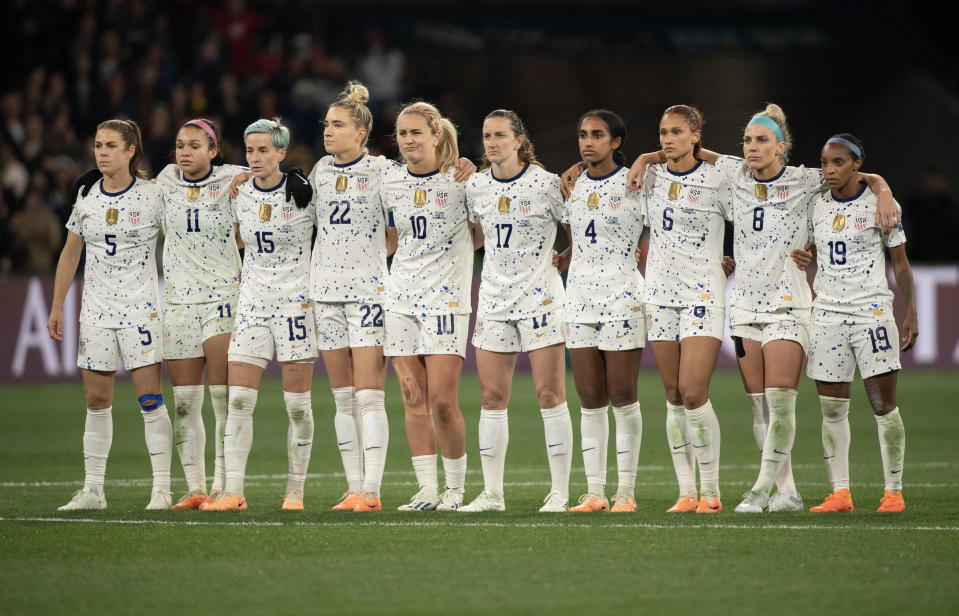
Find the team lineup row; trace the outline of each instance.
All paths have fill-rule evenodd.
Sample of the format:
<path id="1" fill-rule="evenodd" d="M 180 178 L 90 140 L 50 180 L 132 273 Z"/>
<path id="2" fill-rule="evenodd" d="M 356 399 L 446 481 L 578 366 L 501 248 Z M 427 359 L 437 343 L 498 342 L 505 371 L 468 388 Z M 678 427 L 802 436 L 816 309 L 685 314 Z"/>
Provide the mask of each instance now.
<path id="1" fill-rule="evenodd" d="M 577 124 L 581 162 L 559 177 L 542 169 L 521 119 L 513 111 L 495 110 L 484 119 L 481 167 L 459 157 L 455 127 L 427 102 L 405 105 L 394 127 L 401 163 L 365 154 L 372 123 L 366 87 L 352 82 L 325 115 L 326 154 L 307 177 L 298 170 L 280 171 L 291 136 L 278 119 L 256 121 L 244 131 L 248 169 L 220 163 L 218 127 L 209 119 L 190 120 L 176 134 L 176 161 L 148 182 L 138 170 L 143 138 L 134 122 L 113 119 L 99 125 L 95 141 L 96 169 L 78 180 L 48 326 L 51 337 L 62 341 L 63 301 L 86 248 L 78 353 L 86 397 L 83 486 L 61 510 L 106 508 L 103 479 L 111 443 L 113 383 L 120 358 L 131 373 L 142 411 L 154 480 L 149 509 L 245 510 L 244 479 L 260 382 L 269 360 L 280 361 L 287 413 L 289 473 L 282 509 L 301 509 L 314 432 L 311 387 L 314 359 L 322 352 L 335 403 L 334 427 L 348 485 L 335 510 L 380 511 L 380 488 L 389 436 L 384 394 L 387 357 L 391 357 L 402 391 L 407 436 L 419 490 L 400 510 L 502 511 L 510 390 L 518 352 L 528 353 L 542 418 L 552 485 L 541 512 L 633 512 L 642 423 L 636 388 L 641 355 L 648 339 L 666 390 L 667 435 L 680 496 L 669 512 L 720 513 L 720 428 L 707 393 L 720 348 L 726 311 L 725 277 L 735 269 L 729 315 L 742 378 L 753 410 L 753 432 L 762 457 L 758 479 L 736 508 L 737 512 L 798 511 L 804 508 L 790 466 L 797 388 L 805 362 L 822 405 L 824 458 L 832 492 L 813 512 L 852 511 L 848 469 L 850 384 L 858 366 L 878 423 L 885 481 L 879 512 L 904 511 L 901 482 L 905 437 L 895 395 L 900 351 L 912 347 L 918 333 L 912 281 L 898 207 L 882 177 L 861 173 L 864 146 L 851 134 L 836 135 L 825 142 L 820 169 L 786 166 L 790 138 L 783 111 L 773 104 L 752 117 L 743 134 L 743 158 L 719 155 L 702 147 L 703 115 L 687 104 L 667 108 L 658 124 L 662 151 L 642 155 L 627 169 L 625 124 L 613 111 L 589 110 Z M 465 505 L 466 431 L 457 398 L 467 339 L 474 250 L 485 248 L 473 339 L 482 398 L 478 436 L 485 490 Z M 568 489 L 574 442 L 565 389 L 566 348 L 581 404 L 581 446 L 588 491 L 570 508 Z M 204 369 L 207 373 L 216 427 L 214 481 L 207 491 L 203 421 Z M 887 248 L 907 310 L 900 340 L 884 270 Z M 612 499 L 605 497 L 610 404 L 614 416 L 618 487 Z M 172 447 L 178 449 L 189 491 L 174 505 L 170 491 Z M 166 359 L 176 401 L 172 424 L 161 394 L 160 362 Z M 160 307 L 155 252 L 162 231 L 165 296 Z M 637 266 L 637 246 L 648 227 L 649 249 L 644 278 Z M 814 302 L 803 268 L 818 254 Z M 733 224 L 734 259 L 722 255 L 727 221 Z M 552 249 L 560 226 L 569 236 L 570 247 L 558 254 Z M 437 445 L 445 471 L 444 490 L 438 490 Z"/>

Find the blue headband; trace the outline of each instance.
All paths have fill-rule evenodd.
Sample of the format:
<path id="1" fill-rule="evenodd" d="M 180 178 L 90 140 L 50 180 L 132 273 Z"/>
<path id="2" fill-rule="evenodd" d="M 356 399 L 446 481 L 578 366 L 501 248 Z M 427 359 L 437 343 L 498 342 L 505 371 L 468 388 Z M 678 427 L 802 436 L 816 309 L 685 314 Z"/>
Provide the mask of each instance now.
<path id="1" fill-rule="evenodd" d="M 839 137 L 833 137 L 827 140 L 826 145 L 831 144 L 837 144 L 842 145 L 849 149 L 857 158 L 862 158 L 862 154 L 861 150 L 857 145 L 850 141 L 846 139 Z"/>
<path id="2" fill-rule="evenodd" d="M 759 124 L 764 126 L 771 130 L 776 135 L 780 142 L 785 141 L 782 131 L 776 122 L 767 116 L 763 115 L 756 115 L 748 122 L 747 126 L 754 124 Z"/>

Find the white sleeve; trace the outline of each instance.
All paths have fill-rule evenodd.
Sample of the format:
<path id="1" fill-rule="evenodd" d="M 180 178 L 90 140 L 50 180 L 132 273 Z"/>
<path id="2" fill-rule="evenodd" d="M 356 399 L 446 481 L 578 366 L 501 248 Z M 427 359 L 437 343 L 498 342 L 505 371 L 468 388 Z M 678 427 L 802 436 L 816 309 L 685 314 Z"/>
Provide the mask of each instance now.
<path id="1" fill-rule="evenodd" d="M 550 212 L 554 220 L 561 221 L 564 215 L 564 204 L 561 190 L 559 177 L 552 173 L 546 193 L 547 205 Z"/>

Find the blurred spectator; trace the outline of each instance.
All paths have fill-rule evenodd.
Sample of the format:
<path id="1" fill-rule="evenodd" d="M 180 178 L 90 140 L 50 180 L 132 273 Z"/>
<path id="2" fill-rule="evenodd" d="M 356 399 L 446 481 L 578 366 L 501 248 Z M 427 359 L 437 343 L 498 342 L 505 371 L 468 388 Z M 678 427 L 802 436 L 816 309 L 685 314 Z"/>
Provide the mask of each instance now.
<path id="1" fill-rule="evenodd" d="M 62 229 L 60 221 L 48 203 L 42 200 L 38 193 L 31 192 L 26 199 L 23 210 L 13 216 L 10 223 L 10 229 L 15 239 L 14 245 L 15 255 L 19 263 L 19 270 L 25 273 L 43 275 L 53 271 L 62 241 Z"/>

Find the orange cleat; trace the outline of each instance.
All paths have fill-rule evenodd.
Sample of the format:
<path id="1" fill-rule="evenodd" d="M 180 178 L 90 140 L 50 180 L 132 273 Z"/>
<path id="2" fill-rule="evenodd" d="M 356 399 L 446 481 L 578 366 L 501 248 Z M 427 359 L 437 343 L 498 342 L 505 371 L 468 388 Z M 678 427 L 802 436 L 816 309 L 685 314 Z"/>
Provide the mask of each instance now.
<path id="1" fill-rule="evenodd" d="M 851 494 L 849 489 L 842 489 L 829 494 L 821 505 L 812 507 L 809 511 L 813 513 L 852 512 L 854 509 Z"/>
<path id="2" fill-rule="evenodd" d="M 355 512 L 363 512 L 380 511 L 382 508 L 381 500 L 374 492 L 365 492 L 362 496 L 361 500 L 356 505 L 354 509 Z"/>
<path id="3" fill-rule="evenodd" d="M 169 508 L 173 510 L 188 510 L 199 509 L 200 507 L 208 498 L 206 494 L 199 490 L 191 491 L 184 495 L 177 503 Z"/>
<path id="4" fill-rule="evenodd" d="M 247 509 L 247 502 L 245 497 L 227 493 L 222 493 L 218 499 L 204 509 L 204 511 L 234 511 Z"/>
<path id="5" fill-rule="evenodd" d="M 905 505 L 901 491 L 899 492 L 884 491 L 884 495 L 880 502 L 880 506 L 877 510 L 877 513 L 902 513 L 905 509 Z"/>
<path id="6" fill-rule="evenodd" d="M 344 493 L 339 502 L 330 509 L 336 511 L 354 511 L 357 505 L 363 502 L 363 496 L 358 492 L 350 490 Z"/>
<path id="7" fill-rule="evenodd" d="M 206 510 L 221 496 L 223 492 L 219 490 L 211 490 L 210 494 L 206 498 L 197 508 L 202 511 Z"/>
<path id="8" fill-rule="evenodd" d="M 589 493 L 582 495 L 579 499 L 579 504 L 569 509 L 569 512 L 601 512 L 609 510 L 609 502 L 605 497 L 596 494 Z"/>
<path id="9" fill-rule="evenodd" d="M 709 496 L 701 496 L 696 511 L 699 514 L 714 514 L 722 512 L 722 504 L 719 497 Z"/>
<path id="10" fill-rule="evenodd" d="M 681 496 L 672 507 L 665 511 L 668 513 L 687 513 L 696 512 L 699 501 L 695 496 Z"/>
<path id="11" fill-rule="evenodd" d="M 637 506 L 634 498 L 624 494 L 617 494 L 613 496 L 613 504 L 610 510 L 611 513 L 632 513 L 636 512 Z"/>
<path id="12" fill-rule="evenodd" d="M 281 509 L 285 511 L 301 511 L 304 509 L 303 498 L 303 492 L 299 490 L 289 489 L 286 494 Z"/>

